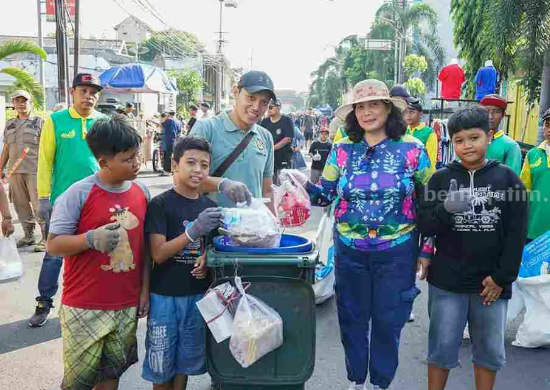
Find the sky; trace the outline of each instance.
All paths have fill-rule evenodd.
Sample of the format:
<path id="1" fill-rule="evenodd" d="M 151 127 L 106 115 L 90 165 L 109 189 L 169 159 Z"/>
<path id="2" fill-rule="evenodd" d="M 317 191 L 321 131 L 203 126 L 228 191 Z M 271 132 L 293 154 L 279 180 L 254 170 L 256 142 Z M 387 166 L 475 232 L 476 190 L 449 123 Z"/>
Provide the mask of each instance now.
<path id="1" fill-rule="evenodd" d="M 251 68 L 264 71 L 272 77 L 276 89 L 292 89 L 306 92 L 312 80 L 310 74 L 327 58 L 333 55 L 335 46 L 345 37 L 352 34 L 366 35 L 373 21 L 376 10 L 384 0 L 238 0 L 238 8 L 223 8 L 223 31 L 227 32 L 225 38 L 228 42 L 224 50 L 233 67 L 243 67 L 246 71 Z M 168 26 L 194 33 L 205 45 L 208 51 L 215 54 L 217 35 L 219 28 L 219 0 L 148 0 L 158 11 L 165 24 L 141 8 L 138 3 L 146 4 L 146 0 L 81 0 L 81 36 L 87 38 L 92 35 L 99 38 L 117 38 L 113 27 L 124 19 L 130 13 L 146 22 L 154 29 L 163 30 Z M 9 4 L 22 8 L 20 13 L 0 12 L 0 34 L 37 35 L 37 0 L 18 0 Z M 54 23 L 44 23 L 45 34 L 55 31 Z M 9 0 L 0 0 L 3 4 Z"/>

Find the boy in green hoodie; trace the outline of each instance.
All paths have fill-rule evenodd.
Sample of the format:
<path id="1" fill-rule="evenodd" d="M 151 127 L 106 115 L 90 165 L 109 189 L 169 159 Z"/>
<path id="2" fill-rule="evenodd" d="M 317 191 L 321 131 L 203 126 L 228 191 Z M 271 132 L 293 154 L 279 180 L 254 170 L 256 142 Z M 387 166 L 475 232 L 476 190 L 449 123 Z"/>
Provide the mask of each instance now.
<path id="1" fill-rule="evenodd" d="M 550 229 L 550 208 L 547 201 L 550 197 L 550 107 L 544 114 L 542 118 L 544 122 L 543 129 L 545 140 L 538 146 L 530 150 L 527 154 L 521 173 L 521 178 L 527 189 L 530 193 L 530 199 L 529 218 L 528 241 L 532 241 Z"/>
<path id="2" fill-rule="evenodd" d="M 456 153 L 460 159 L 437 171 L 419 196 L 418 226 L 422 235 L 435 237 L 436 254 L 427 271 L 429 286 L 429 300 L 428 307 L 430 320 L 428 356 L 428 390 L 441 390 L 445 388 L 450 370 L 459 365 L 458 356 L 464 327 L 468 321 L 471 336 L 476 390 L 492 390 L 495 384 L 496 374 L 505 364 L 505 332 L 507 305 L 512 293 L 511 284 L 517 278 L 527 229 L 527 192 L 519 177 L 508 167 L 494 160 L 487 160 L 486 155 L 490 140 L 489 119 L 486 111 L 480 107 L 460 110 L 449 118 L 448 127 Z"/>

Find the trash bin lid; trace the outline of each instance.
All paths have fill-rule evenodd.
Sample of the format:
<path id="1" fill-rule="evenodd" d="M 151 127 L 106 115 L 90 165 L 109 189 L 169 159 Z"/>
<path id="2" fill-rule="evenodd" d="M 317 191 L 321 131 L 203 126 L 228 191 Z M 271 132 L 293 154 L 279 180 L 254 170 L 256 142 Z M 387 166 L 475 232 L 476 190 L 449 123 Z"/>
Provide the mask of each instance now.
<path id="1" fill-rule="evenodd" d="M 229 348 L 229 339 L 218 344 L 208 330 L 206 337 L 206 356 L 208 371 L 215 383 L 250 385 L 289 385 L 305 383 L 313 374 L 315 359 L 316 328 L 314 295 L 311 285 L 301 280 L 277 277 L 252 276 L 243 278 L 243 282 L 251 282 L 247 292 L 263 301 L 279 313 L 283 321 L 283 345 L 276 350 L 271 352 L 247 368 L 242 368 L 232 355 Z M 233 281 L 233 277 L 215 281 L 215 285 L 221 284 L 227 281 Z"/>
<path id="2" fill-rule="evenodd" d="M 219 236 L 214 238 L 214 246 L 216 250 L 223 252 L 235 252 L 251 254 L 277 254 L 311 252 L 313 245 L 311 240 L 300 236 L 287 234 L 282 234 L 280 248 L 250 248 L 234 246 L 230 237 L 224 236 Z"/>

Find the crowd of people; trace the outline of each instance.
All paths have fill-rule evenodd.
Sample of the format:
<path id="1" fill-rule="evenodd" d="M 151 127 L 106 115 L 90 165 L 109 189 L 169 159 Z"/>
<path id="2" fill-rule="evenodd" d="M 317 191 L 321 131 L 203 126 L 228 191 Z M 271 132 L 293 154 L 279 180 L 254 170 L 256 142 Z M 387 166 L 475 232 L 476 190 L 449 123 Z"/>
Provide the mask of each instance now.
<path id="1" fill-rule="evenodd" d="M 334 232 L 337 311 L 350 389 L 389 389 L 397 370 L 401 331 L 410 319 L 417 294 L 416 275 L 429 282 L 428 390 L 444 390 L 450 370 L 458 366 L 458 349 L 467 323 L 471 337 L 477 390 L 493 390 L 497 372 L 505 366 L 505 332 L 507 303 L 511 296 L 511 284 L 517 277 L 524 245 L 550 229 L 548 206 L 541 200 L 549 197 L 548 173 L 550 169 L 550 110 L 543 116 L 545 141 L 528 153 L 521 170 L 521 154 L 516 144 L 498 129 L 506 108 L 506 100 L 496 95 L 485 96 L 478 107 L 459 110 L 449 120 L 448 128 L 459 160 L 436 171 L 438 141 L 431 128 L 422 122 L 423 105 L 400 85 L 389 90 L 381 80 L 365 80 L 355 85 L 349 101 L 338 109 L 333 119 L 313 116 L 311 110 L 300 116 L 284 116 L 270 76 L 261 71 L 246 72 L 233 88 L 234 108 L 211 117 L 205 105 L 201 120 L 194 118 L 200 107 L 190 106 L 191 119 L 184 125 L 169 111 L 159 123 L 163 130 L 164 171 L 173 175 L 174 187 L 151 199 L 148 189 L 136 181 L 141 166 L 140 149 L 143 139 L 122 112 L 110 119 L 94 110 L 102 85 L 90 74 L 77 74 L 72 85 L 73 106 L 54 112 L 46 121 L 30 116 L 30 95 L 20 90 L 12 98 L 19 117 L 8 123 L 0 164 L 8 165 L 10 193 L 26 235 L 19 246 L 35 244 L 34 225 L 40 225 L 46 250 L 38 283 L 38 305 L 28 325 L 39 328 L 46 322 L 56 293 L 60 269 L 64 263 L 64 282 L 59 313 L 63 344 L 63 389 L 117 389 L 120 377 L 137 360 L 137 319 L 148 317 L 142 375 L 156 389 L 185 390 L 189 376 L 205 373 L 205 325 L 196 306 L 212 281 L 206 265 L 206 249 L 213 232 L 223 224 L 223 208 L 261 198 L 272 199 L 268 206 L 274 215 L 273 185 L 291 177 L 308 192 L 314 206 L 326 207 L 334 203 Z M 14 232 L 7 196 L 0 185 L 2 232 L 7 236 Z M 306 176 L 303 148 L 312 160 L 310 177 Z M 543 193 L 534 200 L 528 201 L 527 191 Z"/>

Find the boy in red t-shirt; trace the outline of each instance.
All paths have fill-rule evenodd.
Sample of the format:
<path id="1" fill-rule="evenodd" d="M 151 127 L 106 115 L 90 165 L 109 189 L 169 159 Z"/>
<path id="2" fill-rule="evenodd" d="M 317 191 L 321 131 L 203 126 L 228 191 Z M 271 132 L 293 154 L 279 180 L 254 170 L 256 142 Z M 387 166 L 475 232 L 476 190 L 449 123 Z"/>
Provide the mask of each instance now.
<path id="1" fill-rule="evenodd" d="M 140 167 L 139 152 L 141 137 L 124 119 L 98 120 L 87 135 L 88 146 L 98 161 L 100 168 L 99 172 L 74 184 L 56 201 L 51 220 L 47 246 L 50 254 L 64 257 L 64 282 L 61 306 L 59 312 L 63 343 L 64 375 L 62 389 L 91 389 L 97 386 L 103 390 L 117 390 L 119 378 L 129 366 L 138 361 L 136 332 L 138 319 L 147 315 L 149 303 L 149 286 L 150 264 L 145 256 L 144 221 L 149 195 L 145 187 L 133 181 L 137 176 Z"/>

